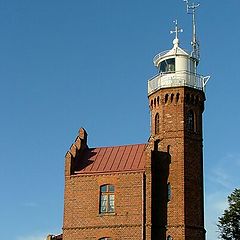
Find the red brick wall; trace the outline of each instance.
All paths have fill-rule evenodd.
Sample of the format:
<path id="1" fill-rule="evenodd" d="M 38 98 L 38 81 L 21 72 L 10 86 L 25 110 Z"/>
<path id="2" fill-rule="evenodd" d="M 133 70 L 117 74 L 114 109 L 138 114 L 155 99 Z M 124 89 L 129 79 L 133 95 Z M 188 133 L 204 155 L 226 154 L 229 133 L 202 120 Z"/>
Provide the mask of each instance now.
<path id="1" fill-rule="evenodd" d="M 192 239 L 197 240 L 205 240 L 205 234 L 203 216 L 203 189 L 202 148 L 202 116 L 204 97 L 204 92 L 185 87 L 176 88 L 162 89 L 150 96 L 149 101 L 151 112 L 152 125 L 151 129 L 152 135 L 151 141 L 159 140 L 159 151 L 167 152 L 169 150 L 171 161 L 168 180 L 171 184 L 172 196 L 167 206 L 167 231 L 166 236 L 171 235 L 174 240 Z M 194 111 L 197 121 L 195 126 L 196 131 L 189 132 L 186 127 L 186 121 L 187 111 L 191 109 Z M 155 134 L 155 114 L 159 112 L 160 120 L 160 130 L 159 134 Z M 188 94 L 190 101 L 187 102 Z"/>
<path id="2" fill-rule="evenodd" d="M 142 211 L 142 189 L 143 173 L 114 173 L 112 174 L 84 175 L 78 175 L 66 176 L 65 183 L 64 215 L 63 238 L 65 240 L 96 239 L 103 237 L 110 237 L 113 239 L 142 239 L 143 220 Z M 99 214 L 99 202 L 100 186 L 104 184 L 114 184 L 115 188 L 115 214 Z"/>
<path id="3" fill-rule="evenodd" d="M 185 118 L 186 120 L 186 115 L 189 110 L 194 110 L 195 126 L 194 131 L 188 131 L 185 126 L 184 146 L 185 150 L 185 166 L 184 170 L 185 192 L 185 211 L 186 233 L 186 239 L 205 239 L 204 218 L 204 213 L 203 182 L 203 171 L 202 130 L 202 113 L 204 109 L 204 103 L 205 97 L 203 92 L 197 91 L 193 89 L 189 89 L 184 93 L 191 96 L 190 101 L 186 103 L 186 98 L 185 101 Z M 196 96 L 198 96 L 198 101 L 196 101 Z"/>

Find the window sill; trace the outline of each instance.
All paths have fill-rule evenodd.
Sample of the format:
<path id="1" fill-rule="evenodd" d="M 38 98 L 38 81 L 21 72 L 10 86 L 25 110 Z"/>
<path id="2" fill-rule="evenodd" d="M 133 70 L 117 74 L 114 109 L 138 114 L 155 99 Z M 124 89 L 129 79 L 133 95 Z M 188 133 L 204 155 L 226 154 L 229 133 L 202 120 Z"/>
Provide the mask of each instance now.
<path id="1" fill-rule="evenodd" d="M 117 215 L 115 212 L 113 213 L 99 213 L 98 216 L 100 217 L 109 216 L 113 216 Z"/>

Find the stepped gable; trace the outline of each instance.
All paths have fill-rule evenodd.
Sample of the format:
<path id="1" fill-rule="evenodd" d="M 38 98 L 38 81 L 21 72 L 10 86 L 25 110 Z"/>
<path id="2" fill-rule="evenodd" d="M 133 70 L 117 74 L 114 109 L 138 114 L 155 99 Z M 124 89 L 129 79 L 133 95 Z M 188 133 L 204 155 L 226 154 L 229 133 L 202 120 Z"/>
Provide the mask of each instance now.
<path id="1" fill-rule="evenodd" d="M 76 169 L 78 164 L 78 163 L 77 159 L 88 149 L 87 142 L 87 133 L 85 129 L 84 128 L 80 128 L 79 133 L 75 141 L 71 146 L 69 152 L 68 150 L 65 156 L 65 175 L 68 176 L 72 175 Z"/>

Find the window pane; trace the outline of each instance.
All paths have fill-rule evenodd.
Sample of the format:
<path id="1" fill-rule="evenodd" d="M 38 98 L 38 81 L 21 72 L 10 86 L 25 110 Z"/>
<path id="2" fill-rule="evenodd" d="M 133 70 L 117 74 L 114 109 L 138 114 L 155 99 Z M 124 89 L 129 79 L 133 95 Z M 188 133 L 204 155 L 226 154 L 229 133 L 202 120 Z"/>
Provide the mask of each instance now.
<path id="1" fill-rule="evenodd" d="M 109 185 L 108 191 L 110 192 L 114 192 L 114 186 L 113 185 Z"/>
<path id="2" fill-rule="evenodd" d="M 103 212 L 107 212 L 107 195 L 101 195 L 101 201 L 100 212 L 102 213 Z"/>
<path id="3" fill-rule="evenodd" d="M 108 212 L 114 212 L 114 195 L 109 195 L 109 200 L 108 204 L 109 202 L 108 208 Z"/>
<path id="4" fill-rule="evenodd" d="M 107 192 L 107 185 L 103 185 L 105 186 L 101 186 L 101 192 Z"/>
<path id="5" fill-rule="evenodd" d="M 175 72 L 175 58 L 170 58 L 172 59 L 168 59 L 161 62 L 159 67 L 159 71 L 160 73 Z"/>
<path id="6" fill-rule="evenodd" d="M 174 72 L 175 70 L 175 58 L 171 58 L 173 59 L 167 59 L 167 72 Z"/>
<path id="7" fill-rule="evenodd" d="M 166 66 L 167 66 L 165 61 L 164 60 L 161 64 L 160 62 L 160 71 L 159 69 L 160 73 L 163 72 L 163 73 L 166 72 Z"/>

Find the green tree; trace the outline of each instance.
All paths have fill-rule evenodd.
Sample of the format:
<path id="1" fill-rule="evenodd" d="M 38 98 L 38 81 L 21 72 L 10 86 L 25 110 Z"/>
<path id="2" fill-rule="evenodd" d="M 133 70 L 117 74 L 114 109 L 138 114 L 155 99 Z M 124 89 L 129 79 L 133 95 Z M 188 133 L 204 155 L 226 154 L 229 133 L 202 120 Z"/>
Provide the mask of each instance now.
<path id="1" fill-rule="evenodd" d="M 220 239 L 229 240 L 240 240 L 240 189 L 235 189 L 229 197 L 228 195 L 228 209 L 226 209 L 221 217 L 219 217 L 218 225 L 219 231 L 220 232 L 219 237 Z"/>

